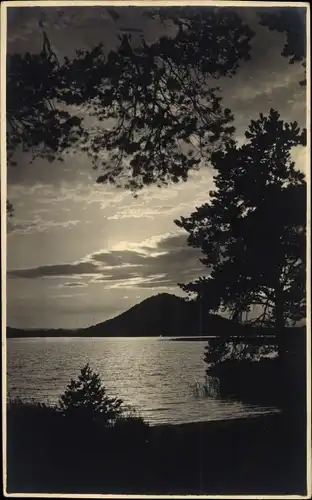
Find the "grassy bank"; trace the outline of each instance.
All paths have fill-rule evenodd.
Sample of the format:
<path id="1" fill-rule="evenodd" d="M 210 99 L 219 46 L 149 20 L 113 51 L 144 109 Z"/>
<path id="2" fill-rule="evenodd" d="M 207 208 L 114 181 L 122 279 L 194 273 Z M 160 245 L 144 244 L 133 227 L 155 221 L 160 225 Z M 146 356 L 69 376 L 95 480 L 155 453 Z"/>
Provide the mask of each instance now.
<path id="1" fill-rule="evenodd" d="M 7 407 L 7 428 L 8 450 L 7 456 L 8 492 L 66 493 L 193 494 L 304 494 L 305 483 L 304 464 L 304 429 L 298 422 L 279 414 L 227 421 L 150 427 L 139 418 L 122 418 L 115 427 L 107 428 L 97 421 L 87 425 L 84 421 L 66 419 L 54 408 L 42 405 L 13 402 Z"/>

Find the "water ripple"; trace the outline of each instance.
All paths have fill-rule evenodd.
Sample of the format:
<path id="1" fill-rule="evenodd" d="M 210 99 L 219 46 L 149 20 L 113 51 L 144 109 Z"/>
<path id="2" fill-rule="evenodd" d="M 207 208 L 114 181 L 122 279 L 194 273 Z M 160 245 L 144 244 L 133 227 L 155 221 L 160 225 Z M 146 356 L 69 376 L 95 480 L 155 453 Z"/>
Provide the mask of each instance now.
<path id="1" fill-rule="evenodd" d="M 132 339 L 126 338 L 104 338 L 90 339 L 84 338 L 64 339 L 60 338 L 48 339 L 8 339 L 7 365 L 8 395 L 56 403 L 71 378 L 75 378 L 82 366 L 89 362 L 92 369 L 98 371 L 110 395 L 117 395 L 124 399 L 125 403 L 137 409 L 138 413 L 154 424 L 167 423 L 182 423 L 225 419 L 268 412 L 271 408 L 261 408 L 236 402 L 204 397 L 194 397 L 192 388 L 196 382 L 204 383 L 205 365 L 203 358 L 204 345 L 200 342 L 161 342 L 157 339 L 149 338 Z"/>

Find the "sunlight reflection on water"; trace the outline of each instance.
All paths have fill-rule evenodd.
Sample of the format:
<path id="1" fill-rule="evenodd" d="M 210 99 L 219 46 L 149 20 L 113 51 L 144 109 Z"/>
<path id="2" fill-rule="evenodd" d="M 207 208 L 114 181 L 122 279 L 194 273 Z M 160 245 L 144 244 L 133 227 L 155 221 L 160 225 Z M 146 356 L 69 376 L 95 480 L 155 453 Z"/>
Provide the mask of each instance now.
<path id="1" fill-rule="evenodd" d="M 200 421 L 219 420 L 263 413 L 273 409 L 243 404 L 238 402 L 220 400 L 209 397 L 195 397 L 193 389 L 195 382 L 204 383 L 205 365 L 203 358 L 205 341 L 190 342 L 186 341 L 174 342 L 153 338 L 32 338 L 28 339 L 8 339 L 7 348 L 8 395 L 55 403 L 71 378 L 75 378 L 82 366 L 89 362 L 92 369 L 98 371 L 110 395 L 117 395 L 124 399 L 125 403 L 136 408 L 138 412 L 152 424 L 169 423 L 174 424 Z"/>

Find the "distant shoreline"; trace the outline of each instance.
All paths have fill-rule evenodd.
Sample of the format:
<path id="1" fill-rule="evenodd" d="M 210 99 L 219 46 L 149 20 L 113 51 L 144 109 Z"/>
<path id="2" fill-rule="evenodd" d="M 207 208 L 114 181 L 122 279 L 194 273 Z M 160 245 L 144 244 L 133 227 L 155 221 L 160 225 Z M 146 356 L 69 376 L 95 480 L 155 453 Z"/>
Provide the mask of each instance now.
<path id="1" fill-rule="evenodd" d="M 277 338 L 273 335 L 245 336 L 216 336 L 210 335 L 199 337 L 196 336 L 192 337 L 180 337 L 170 336 L 166 337 L 156 336 L 102 336 L 70 335 L 35 335 L 7 336 L 7 339 L 41 339 L 39 338 L 54 339 L 64 338 L 71 339 L 75 339 L 79 338 L 84 339 L 132 339 L 136 340 L 141 339 L 150 339 L 162 341 L 176 342 L 185 341 L 203 341 L 215 338 L 219 338 L 225 341 L 239 341 L 244 340 L 253 341 L 274 339 Z"/>
<path id="2" fill-rule="evenodd" d="M 276 337 L 271 329 L 269 331 L 265 329 L 256 329 L 252 332 L 246 330 L 246 333 L 241 332 L 236 335 L 228 332 L 220 333 L 216 335 L 205 334 L 201 335 L 142 335 L 103 335 L 94 333 L 92 334 L 86 334 L 86 331 L 82 330 L 37 330 L 23 330 L 7 327 L 6 332 L 6 339 L 12 339 L 17 338 L 21 339 L 34 338 L 82 338 L 86 339 L 99 338 L 116 339 L 120 338 L 127 339 L 131 339 L 148 338 L 169 341 L 205 341 L 206 339 L 217 338 L 223 339 L 226 341 L 235 341 L 248 340 L 249 343 L 256 342 L 260 340 L 266 340 L 275 339 Z M 288 327 L 285 329 L 287 334 L 295 335 L 306 332 L 306 326 L 300 327 Z"/>
<path id="3" fill-rule="evenodd" d="M 102 336 L 70 335 L 40 335 L 35 335 L 7 336 L 7 340 L 12 340 L 17 339 L 21 340 L 30 339 L 47 339 L 51 340 L 60 339 L 84 339 L 88 340 L 95 339 L 106 339 L 115 340 L 119 339 L 130 340 L 135 340 L 146 339 L 157 340 L 161 342 L 206 342 L 210 339 L 217 338 L 226 342 L 237 343 L 244 343 L 260 345 L 267 345 L 269 344 L 276 345 L 277 341 L 275 335 L 241 336 L 214 336 L 210 335 L 204 336 L 185 337 L 155 336 Z"/>
<path id="4" fill-rule="evenodd" d="M 73 328 L 29 327 L 14 327 L 6 325 L 7 338 L 56 338 L 60 337 L 73 338 L 79 337 L 84 338 L 117 338 L 121 337 L 134 338 L 140 337 L 163 338 L 170 338 L 175 337 L 183 339 L 202 337 L 206 338 L 213 336 L 221 338 L 233 337 L 238 335 L 242 337 L 261 335 L 271 335 L 275 331 L 270 327 L 259 327 L 249 324 L 241 324 L 217 314 L 212 314 L 207 311 L 204 315 L 202 308 L 198 302 L 194 301 L 187 302 L 182 298 L 172 294 L 160 293 L 144 300 L 118 315 L 102 322 L 84 327 Z M 287 328 L 287 330 L 300 330 L 300 326 L 296 328 Z"/>

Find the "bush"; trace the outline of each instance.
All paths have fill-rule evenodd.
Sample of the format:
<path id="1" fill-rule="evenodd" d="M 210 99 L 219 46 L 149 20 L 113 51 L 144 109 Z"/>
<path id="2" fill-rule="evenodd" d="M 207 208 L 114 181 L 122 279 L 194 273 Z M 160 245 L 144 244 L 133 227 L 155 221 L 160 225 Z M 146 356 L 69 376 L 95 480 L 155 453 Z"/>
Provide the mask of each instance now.
<path id="1" fill-rule="evenodd" d="M 110 398 L 106 393 L 106 388 L 102 383 L 99 374 L 91 370 L 89 363 L 81 369 L 80 374 L 76 380 L 71 379 L 64 393 L 59 400 L 58 408 L 64 416 L 73 417 L 77 420 L 92 421 L 98 421 L 107 425 L 114 423 L 118 417 L 122 414 L 122 408 L 123 400 L 116 397 Z"/>
<path id="2" fill-rule="evenodd" d="M 34 400 L 23 401 L 20 397 L 15 397 L 13 398 L 9 398 L 7 404 L 7 413 L 10 417 L 10 421 L 16 419 L 14 418 L 21 419 L 24 423 L 24 425 L 29 422 L 33 422 L 37 420 L 44 421 L 48 419 L 52 419 L 58 416 L 57 408 Z"/>
<path id="3" fill-rule="evenodd" d="M 142 467 L 146 465 L 150 446 L 150 426 L 132 409 L 127 408 L 121 399 L 108 397 L 99 375 L 92 371 L 87 364 L 81 371 L 76 380 L 71 380 L 56 406 L 52 406 L 32 401 L 24 401 L 20 399 L 9 399 L 7 407 L 7 449 L 8 491 L 13 492 L 19 491 L 32 492 L 70 492 L 89 493 L 105 489 L 115 492 L 114 488 L 122 481 L 129 486 L 135 477 L 138 484 L 142 481 L 141 475 Z M 122 477 L 119 475 L 122 468 Z"/>
<path id="4" fill-rule="evenodd" d="M 130 442 L 132 441 L 135 442 L 135 447 L 147 441 L 149 437 L 150 429 L 149 423 L 145 421 L 142 417 L 137 415 L 133 411 L 133 413 L 120 416 L 122 417 L 117 418 L 114 425 L 114 429 L 117 435 L 124 438 L 125 441 Z"/>

